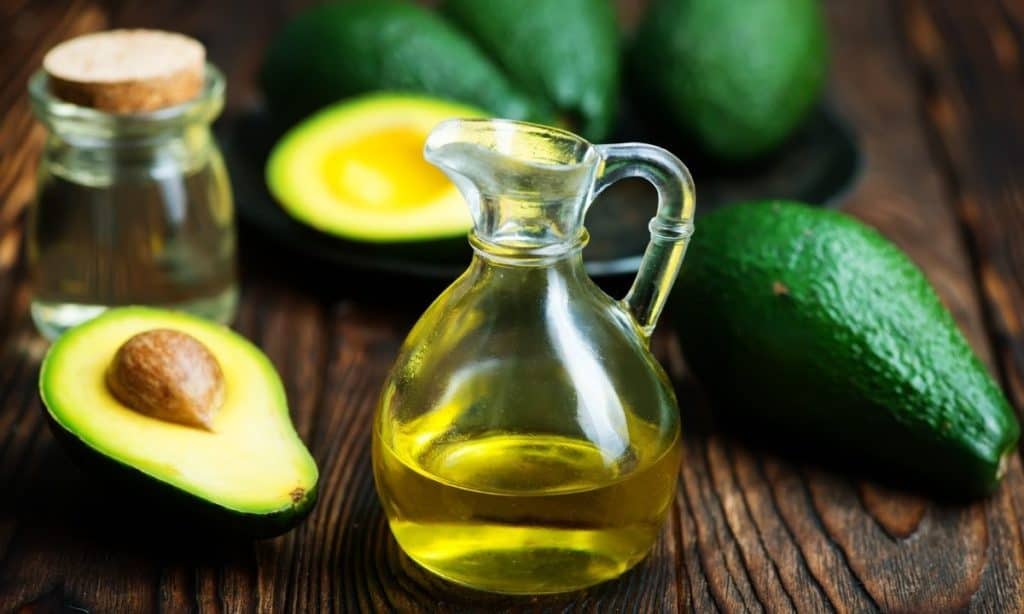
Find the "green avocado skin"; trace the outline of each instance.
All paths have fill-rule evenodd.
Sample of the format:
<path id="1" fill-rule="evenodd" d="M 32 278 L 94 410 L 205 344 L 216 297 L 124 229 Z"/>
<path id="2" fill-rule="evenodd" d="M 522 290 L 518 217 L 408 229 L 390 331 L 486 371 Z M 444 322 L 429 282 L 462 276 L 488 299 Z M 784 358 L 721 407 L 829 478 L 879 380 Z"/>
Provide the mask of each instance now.
<path id="1" fill-rule="evenodd" d="M 615 12 L 610 0 L 446 0 L 442 10 L 496 60 L 512 79 L 532 94 L 550 102 L 570 128 L 595 141 L 601 141 L 609 135 L 616 117 L 620 68 L 619 39 Z"/>
<path id="2" fill-rule="evenodd" d="M 630 57 L 634 88 L 642 102 L 674 123 L 687 136 L 709 154 L 723 161 L 744 161 L 766 154 L 781 144 L 794 130 L 821 96 L 827 73 L 827 36 L 818 0 L 654 0 L 634 37 Z"/>
<path id="3" fill-rule="evenodd" d="M 171 485 L 156 480 L 135 468 L 99 453 L 63 427 L 46 410 L 45 414 L 52 434 L 71 458 L 91 476 L 97 478 L 96 483 L 111 492 L 115 498 L 120 493 L 130 493 L 133 500 L 144 501 L 149 510 L 172 520 L 174 525 L 187 528 L 191 532 L 204 532 L 210 535 L 261 539 L 281 535 L 298 525 L 313 509 L 318 499 L 318 484 L 288 509 L 269 514 L 255 514 L 231 510 L 194 496 Z"/>
<path id="4" fill-rule="evenodd" d="M 672 301 L 682 350 L 697 377 L 737 424 L 765 437 L 808 448 L 864 466 L 883 476 L 957 498 L 984 495 L 996 489 L 1021 431 L 1014 413 L 999 387 L 970 347 L 923 274 L 902 252 L 875 231 L 842 214 L 789 202 L 736 204 L 703 217 L 692 242 Z"/>
<path id="5" fill-rule="evenodd" d="M 341 98 L 377 90 L 422 93 L 470 104 L 504 118 L 548 121 L 551 113 L 543 103 L 530 98 L 516 89 L 490 59 L 466 36 L 433 12 L 406 2 L 391 0 L 354 0 L 350 2 L 320 5 L 301 13 L 286 25 L 269 47 L 261 73 L 261 83 L 272 115 L 293 122 Z"/>

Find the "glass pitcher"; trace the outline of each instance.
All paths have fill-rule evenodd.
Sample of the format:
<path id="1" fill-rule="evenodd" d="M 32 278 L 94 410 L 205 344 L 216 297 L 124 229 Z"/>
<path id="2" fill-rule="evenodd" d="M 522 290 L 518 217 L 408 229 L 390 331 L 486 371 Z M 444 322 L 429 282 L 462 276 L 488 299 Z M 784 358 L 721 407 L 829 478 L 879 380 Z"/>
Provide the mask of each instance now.
<path id="1" fill-rule="evenodd" d="M 649 339 L 681 264 L 693 227 L 694 187 L 686 167 L 668 151 L 644 144 L 593 145 L 566 131 L 507 120 L 450 120 L 436 127 L 426 140 L 425 157 L 453 179 L 469 204 L 475 224 L 469 238 L 475 254 L 469 268 L 428 309 L 410 333 L 385 384 L 375 420 L 373 462 L 377 488 L 392 531 L 400 547 L 423 567 L 456 583 L 494 592 L 538 594 L 573 590 L 618 576 L 643 558 L 655 542 L 675 492 L 681 451 L 678 407 L 668 379 L 648 349 Z M 585 273 L 581 253 L 588 237 L 582 221 L 590 203 L 608 184 L 633 175 L 647 179 L 657 188 L 660 206 L 650 225 L 651 239 L 634 285 L 622 301 L 606 296 Z"/>

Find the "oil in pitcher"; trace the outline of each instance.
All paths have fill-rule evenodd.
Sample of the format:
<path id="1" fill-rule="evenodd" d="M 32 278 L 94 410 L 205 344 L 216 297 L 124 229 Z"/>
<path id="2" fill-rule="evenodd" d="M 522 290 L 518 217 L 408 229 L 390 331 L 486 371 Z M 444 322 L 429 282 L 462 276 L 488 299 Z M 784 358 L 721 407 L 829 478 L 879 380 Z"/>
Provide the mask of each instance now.
<path id="1" fill-rule="evenodd" d="M 571 133 L 525 123 L 500 120 L 452 120 L 439 125 L 429 136 L 424 155 L 454 180 L 469 203 L 475 223 L 470 238 L 475 254 L 468 270 L 433 303 L 412 330 L 384 386 L 374 426 L 373 460 L 376 485 L 391 528 L 400 547 L 421 566 L 453 582 L 488 591 L 525 594 L 564 592 L 614 578 L 642 560 L 656 542 L 676 488 L 681 449 L 678 407 L 668 379 L 648 349 L 649 337 L 677 273 L 691 232 L 694 201 L 693 183 L 683 164 L 665 150 L 644 144 L 592 145 Z M 585 274 L 581 253 L 588 237 L 582 221 L 590 202 L 605 186 L 627 176 L 645 177 L 659 190 L 659 209 L 651 224 L 652 238 L 631 291 L 620 301 L 607 296 Z"/>

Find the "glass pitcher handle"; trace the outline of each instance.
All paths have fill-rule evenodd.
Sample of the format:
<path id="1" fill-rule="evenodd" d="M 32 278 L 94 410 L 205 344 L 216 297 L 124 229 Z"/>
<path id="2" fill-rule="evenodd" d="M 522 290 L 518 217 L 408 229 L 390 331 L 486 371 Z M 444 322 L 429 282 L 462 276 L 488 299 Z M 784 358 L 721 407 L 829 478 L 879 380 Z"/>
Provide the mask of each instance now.
<path id="1" fill-rule="evenodd" d="M 631 143 L 595 146 L 604 161 L 596 176 L 592 194 L 592 199 L 610 185 L 624 178 L 639 177 L 648 181 L 656 188 L 658 195 L 657 215 L 649 223 L 651 238 L 643 256 L 637 276 L 622 303 L 632 315 L 647 340 L 652 334 L 683 260 L 689 239 L 693 232 L 693 218 L 695 207 L 695 187 L 688 169 L 676 156 L 664 149 L 652 145 Z"/>

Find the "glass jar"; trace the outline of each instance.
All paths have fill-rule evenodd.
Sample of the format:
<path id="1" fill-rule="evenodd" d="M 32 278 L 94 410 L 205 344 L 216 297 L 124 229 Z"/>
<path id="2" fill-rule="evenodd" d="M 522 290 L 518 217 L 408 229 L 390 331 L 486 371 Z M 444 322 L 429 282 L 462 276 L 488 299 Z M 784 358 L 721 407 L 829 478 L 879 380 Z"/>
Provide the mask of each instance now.
<path id="1" fill-rule="evenodd" d="M 236 241 L 232 193 L 220 152 L 209 127 L 223 108 L 225 82 L 221 73 L 208 63 L 202 92 L 191 102 L 150 112 L 120 115 L 68 103 L 51 95 L 46 72 L 39 70 L 28 83 L 33 110 L 48 132 L 39 167 L 36 199 L 29 213 L 27 244 L 30 273 L 34 289 L 31 314 L 42 335 L 51 338 L 113 306 L 135 304 L 181 310 L 224 323 L 233 319 L 237 304 Z"/>

